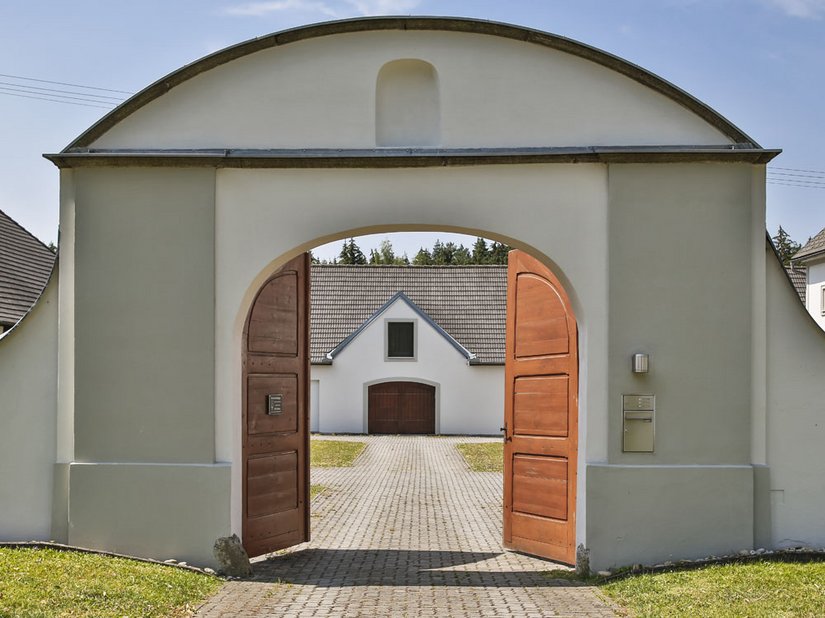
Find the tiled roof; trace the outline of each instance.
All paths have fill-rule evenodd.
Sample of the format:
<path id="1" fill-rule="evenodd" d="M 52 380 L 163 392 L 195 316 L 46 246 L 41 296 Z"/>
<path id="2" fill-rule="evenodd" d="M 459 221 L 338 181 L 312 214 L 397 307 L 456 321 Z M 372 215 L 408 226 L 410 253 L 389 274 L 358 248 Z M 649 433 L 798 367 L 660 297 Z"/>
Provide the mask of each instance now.
<path id="1" fill-rule="evenodd" d="M 803 304 L 803 306 L 806 302 L 807 280 L 807 271 L 805 267 L 792 266 L 790 267 L 786 267 L 786 271 L 790 280 L 793 285 Z"/>
<path id="2" fill-rule="evenodd" d="M 810 257 L 814 254 L 825 252 L 825 229 L 823 229 L 806 243 L 792 258 L 794 261 L 798 261 L 802 258 Z"/>
<path id="3" fill-rule="evenodd" d="M 444 330 L 475 356 L 474 364 L 504 364 L 507 274 L 506 266 L 376 266 L 312 265 L 311 282 L 311 360 L 315 363 L 323 362 L 326 355 L 398 292 L 402 292 Z"/>
<path id="4" fill-rule="evenodd" d="M 11 326 L 24 316 L 38 298 L 48 279 L 56 256 L 41 242 L 0 210 L 0 325 Z"/>

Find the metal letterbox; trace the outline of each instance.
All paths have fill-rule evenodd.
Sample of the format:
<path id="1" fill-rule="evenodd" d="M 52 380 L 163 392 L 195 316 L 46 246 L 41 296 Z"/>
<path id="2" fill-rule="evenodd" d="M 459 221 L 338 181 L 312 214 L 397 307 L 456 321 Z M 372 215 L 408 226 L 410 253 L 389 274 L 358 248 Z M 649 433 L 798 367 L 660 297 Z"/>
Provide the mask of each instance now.
<path id="1" fill-rule="evenodd" d="M 655 404 L 655 396 L 651 394 L 626 395 L 622 395 L 623 421 L 623 452 L 654 452 Z"/>

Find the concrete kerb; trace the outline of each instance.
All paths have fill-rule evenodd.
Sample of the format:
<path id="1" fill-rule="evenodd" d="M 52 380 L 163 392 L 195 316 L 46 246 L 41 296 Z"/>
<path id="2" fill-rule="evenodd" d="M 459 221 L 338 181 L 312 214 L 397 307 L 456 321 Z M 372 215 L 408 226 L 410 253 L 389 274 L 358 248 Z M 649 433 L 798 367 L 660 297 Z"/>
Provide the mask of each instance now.
<path id="1" fill-rule="evenodd" d="M 212 568 L 201 568 L 174 560 L 163 561 L 133 556 L 107 551 L 68 545 L 49 541 L 24 541 L 6 542 L 0 541 L 0 548 L 19 549 L 53 549 L 59 551 L 93 554 L 151 564 L 191 571 L 224 580 L 233 578 L 219 576 Z"/>
<path id="2" fill-rule="evenodd" d="M 720 556 L 713 556 L 692 560 L 681 560 L 653 565 L 644 565 L 638 564 L 619 568 L 611 571 L 609 575 L 598 575 L 591 580 L 597 584 L 624 579 L 628 577 L 640 575 L 692 570 L 709 566 L 733 564 L 747 564 L 763 560 L 775 562 L 825 562 L 825 549 L 821 549 L 805 547 L 799 547 L 780 550 L 768 550 L 764 549 L 752 550 L 744 549 L 737 553 Z"/>

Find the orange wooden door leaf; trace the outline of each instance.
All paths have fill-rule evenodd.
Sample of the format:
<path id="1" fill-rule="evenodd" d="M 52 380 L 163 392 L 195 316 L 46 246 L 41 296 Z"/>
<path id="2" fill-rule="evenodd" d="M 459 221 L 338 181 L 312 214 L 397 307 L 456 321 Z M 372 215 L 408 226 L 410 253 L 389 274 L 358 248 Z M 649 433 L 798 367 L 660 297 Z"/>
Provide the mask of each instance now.
<path id="1" fill-rule="evenodd" d="M 578 408 L 577 401 L 578 383 L 577 326 L 568 298 L 559 281 L 548 268 L 527 254 L 516 250 L 509 253 L 505 377 L 504 545 L 509 548 L 570 564 L 575 562 L 575 530 Z"/>

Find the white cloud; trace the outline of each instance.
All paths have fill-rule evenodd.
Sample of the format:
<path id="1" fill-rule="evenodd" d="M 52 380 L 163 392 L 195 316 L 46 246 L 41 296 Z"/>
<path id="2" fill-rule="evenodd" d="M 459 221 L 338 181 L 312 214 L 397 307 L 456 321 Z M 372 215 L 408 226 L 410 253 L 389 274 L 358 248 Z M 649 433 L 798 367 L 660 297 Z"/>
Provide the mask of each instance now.
<path id="1" fill-rule="evenodd" d="M 394 14 L 403 14 L 411 12 L 419 4 L 421 0 L 329 0 L 325 1 L 317 0 L 273 0 L 267 1 L 246 2 L 225 8 L 224 13 L 231 15 L 246 16 L 261 16 L 278 12 L 294 12 L 315 13 L 332 18 Z"/>
<path id="2" fill-rule="evenodd" d="M 318 13 L 335 18 L 342 16 L 326 3 L 314 0 L 275 0 L 271 1 L 250 2 L 230 7 L 224 10 L 225 14 L 244 16 L 262 16 L 273 12 L 296 11 Z"/>
<path id="3" fill-rule="evenodd" d="M 767 0 L 769 4 L 781 10 L 790 16 L 807 19 L 818 19 L 825 16 L 825 0 Z"/>
<path id="4" fill-rule="evenodd" d="M 421 0 L 347 0 L 347 3 L 358 12 L 361 16 L 378 15 L 391 15 L 404 14 L 408 13 L 418 6 Z"/>

